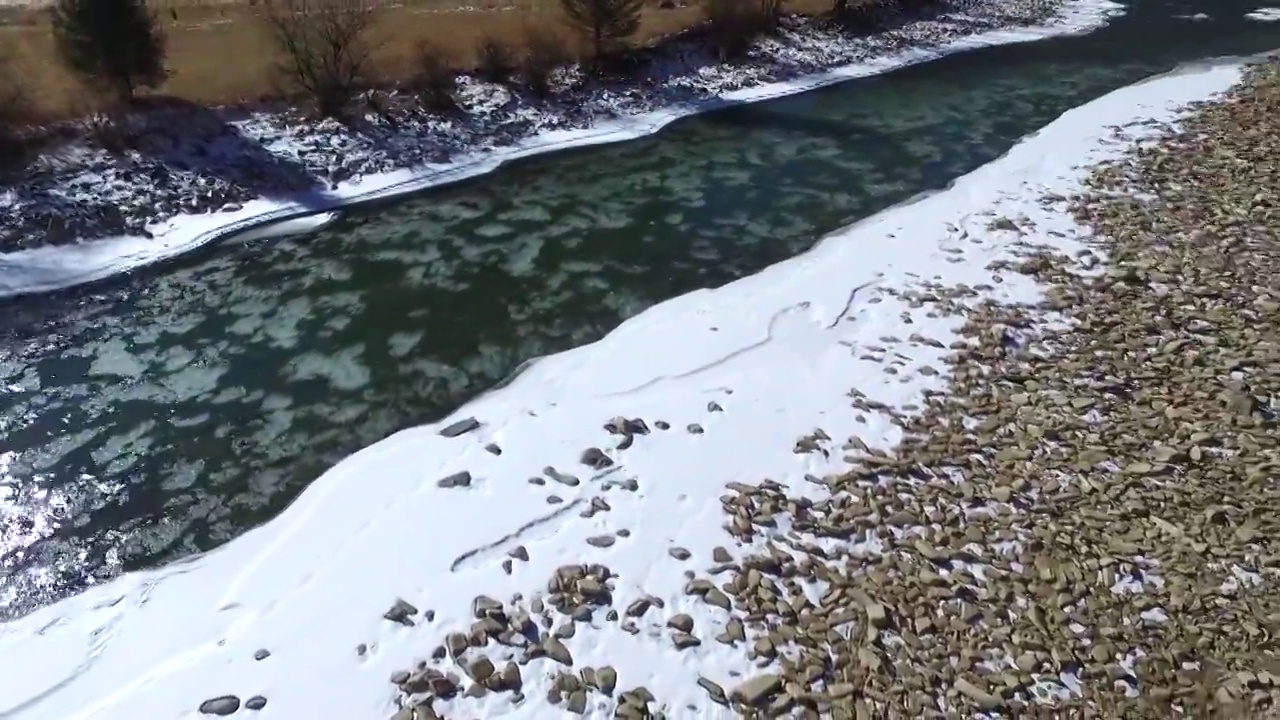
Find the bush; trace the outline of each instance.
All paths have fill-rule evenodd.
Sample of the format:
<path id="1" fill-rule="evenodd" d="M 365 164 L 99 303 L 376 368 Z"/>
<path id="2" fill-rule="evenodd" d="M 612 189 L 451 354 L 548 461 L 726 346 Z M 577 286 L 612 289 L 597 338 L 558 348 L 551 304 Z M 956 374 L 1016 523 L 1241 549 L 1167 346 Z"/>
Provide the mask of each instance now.
<path id="1" fill-rule="evenodd" d="M 0 50 L 0 158 L 21 160 L 24 148 L 23 137 L 28 125 L 31 121 L 33 108 L 28 88 L 19 69 L 11 56 Z M 2 165 L 8 163 L 0 163 L 0 171 L 7 169 Z"/>
<path id="2" fill-rule="evenodd" d="M 717 51 L 722 62 L 742 57 L 750 48 L 753 40 L 775 27 L 776 17 L 767 15 L 769 8 L 764 1 L 750 0 L 704 0 L 703 11 L 710 40 Z"/>
<path id="3" fill-rule="evenodd" d="M 353 96 L 365 81 L 370 64 L 368 33 L 376 8 L 369 0 L 274 0 L 267 7 L 266 20 L 274 43 L 285 60 L 277 66 L 277 72 L 286 85 L 309 96 L 321 117 L 343 117 Z"/>
<path id="4" fill-rule="evenodd" d="M 457 72 L 451 67 L 442 53 L 432 46 L 424 43 L 419 46 L 417 52 L 417 73 L 414 84 L 418 88 L 422 105 L 430 111 L 444 112 L 457 108 L 456 100 Z"/>
<path id="5" fill-rule="evenodd" d="M 87 85 L 112 96 L 123 103 L 131 103 L 138 89 L 158 87 L 166 78 L 165 59 L 165 39 L 156 17 L 146 6 L 144 0 L 58 0 L 52 9 L 52 30 L 58 54 L 64 64 Z"/>
<path id="6" fill-rule="evenodd" d="M 540 30 L 526 31 L 524 56 L 521 65 L 521 73 L 523 81 L 534 95 L 545 98 L 551 94 L 551 79 L 555 70 L 570 59 L 561 42 L 553 33 Z"/>
<path id="7" fill-rule="evenodd" d="M 784 0 L 759 0 L 759 5 L 764 31 L 770 33 L 776 31 L 780 24 L 783 8 Z"/>
<path id="8" fill-rule="evenodd" d="M 503 83 L 508 81 L 515 69 L 515 60 L 513 51 L 504 41 L 496 37 L 486 37 L 481 40 L 477 48 L 476 56 L 478 76 L 483 80 L 494 83 Z"/>
<path id="9" fill-rule="evenodd" d="M 874 0 L 855 0 L 855 4 L 850 6 L 847 0 L 835 0 L 833 6 L 833 14 L 838 22 L 847 29 L 870 31 L 877 29 L 881 24 L 881 18 L 877 7 L 879 3 Z"/>
<path id="10" fill-rule="evenodd" d="M 644 0 L 561 0 L 561 5 L 569 24 L 575 28 L 590 45 L 592 64 L 599 68 L 600 61 L 624 48 L 626 43 L 639 29 L 640 15 Z"/>

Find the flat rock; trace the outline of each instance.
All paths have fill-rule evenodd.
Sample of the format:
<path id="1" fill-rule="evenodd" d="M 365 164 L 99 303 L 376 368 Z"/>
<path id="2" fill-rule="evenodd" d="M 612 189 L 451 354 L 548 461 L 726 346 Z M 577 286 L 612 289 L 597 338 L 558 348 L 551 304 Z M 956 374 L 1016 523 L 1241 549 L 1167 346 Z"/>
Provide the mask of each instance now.
<path id="1" fill-rule="evenodd" d="M 240 699 L 234 695 L 226 695 L 209 699 L 201 703 L 199 707 L 199 712 L 203 714 L 219 716 L 225 716 L 230 715 L 236 712 L 240 709 L 241 703 Z"/>
<path id="2" fill-rule="evenodd" d="M 472 475 L 467 471 L 462 471 L 447 476 L 437 481 L 437 487 L 446 488 L 470 487 L 472 480 Z"/>
<path id="3" fill-rule="evenodd" d="M 453 438 L 470 432 L 480 427 L 479 421 L 473 417 L 468 418 L 452 423 L 439 431 L 439 435 L 448 438 Z"/>

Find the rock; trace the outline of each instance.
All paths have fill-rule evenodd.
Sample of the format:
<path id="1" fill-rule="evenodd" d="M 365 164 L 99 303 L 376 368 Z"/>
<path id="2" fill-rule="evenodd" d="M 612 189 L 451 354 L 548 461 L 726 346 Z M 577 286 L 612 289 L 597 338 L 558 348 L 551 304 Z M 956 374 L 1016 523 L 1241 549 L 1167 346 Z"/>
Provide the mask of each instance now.
<path id="1" fill-rule="evenodd" d="M 408 626 L 415 625 L 411 617 L 419 612 L 417 608 L 406 601 L 402 599 L 397 598 L 393 605 L 382 615 L 385 619 Z"/>
<path id="2" fill-rule="evenodd" d="M 573 659 L 571 653 L 558 639 L 553 636 L 548 636 L 541 645 L 547 657 L 565 666 L 573 666 Z"/>
<path id="3" fill-rule="evenodd" d="M 999 708 L 1003 703 L 999 698 L 979 688 L 965 678 L 958 678 L 954 686 L 958 692 L 973 701 L 983 710 L 993 710 Z"/>
<path id="4" fill-rule="evenodd" d="M 604 666 L 597 669 L 595 674 L 596 678 L 596 686 L 605 696 L 612 696 L 616 686 L 618 677 L 615 669 L 611 666 Z"/>
<path id="5" fill-rule="evenodd" d="M 253 657 L 255 661 L 260 661 L 265 659 L 269 657 L 271 653 L 265 649 L 260 649 L 255 652 Z"/>
<path id="6" fill-rule="evenodd" d="M 573 487 L 580 484 L 580 480 L 575 476 L 557 471 L 554 467 L 548 466 L 542 471 L 553 480 L 564 485 Z"/>
<path id="7" fill-rule="evenodd" d="M 691 616 L 683 613 L 679 613 L 670 617 L 666 623 L 668 627 L 687 633 L 691 632 L 694 626 L 694 622 Z"/>
<path id="8" fill-rule="evenodd" d="M 579 715 L 583 715 L 586 712 L 587 698 L 585 691 L 580 689 L 570 692 L 566 705 L 568 712 Z"/>
<path id="9" fill-rule="evenodd" d="M 596 470 L 600 470 L 612 466 L 614 462 L 598 448 L 592 447 L 585 450 L 580 457 L 580 462 Z"/>
<path id="10" fill-rule="evenodd" d="M 766 673 L 754 677 L 740 684 L 733 690 L 731 699 L 738 701 L 747 706 L 760 706 L 781 690 L 783 686 L 781 677 L 770 673 Z"/>
<path id="11" fill-rule="evenodd" d="M 449 475 L 437 481 L 437 486 L 441 488 L 447 488 L 470 487 L 472 480 L 472 475 L 467 471 L 462 471 Z"/>
<path id="12" fill-rule="evenodd" d="M 640 617 L 644 615 L 651 606 L 650 601 L 646 598 L 640 598 L 629 604 L 625 611 L 627 616 L 632 617 Z"/>
<path id="13" fill-rule="evenodd" d="M 687 431 L 691 434 L 703 434 L 704 430 L 702 426 L 696 423 L 692 423 L 687 426 Z"/>
<path id="14" fill-rule="evenodd" d="M 263 709 L 267 704 L 267 699 L 263 696 L 257 695 L 251 697 L 246 700 L 244 706 L 246 710 L 257 711 Z"/>
<path id="15" fill-rule="evenodd" d="M 482 683 L 494 674 L 495 667 L 488 657 L 480 656 L 467 664 L 466 669 L 466 673 L 475 683 Z"/>
<path id="16" fill-rule="evenodd" d="M 500 675 L 501 679 L 501 686 L 505 689 L 517 692 L 522 688 L 523 684 L 521 672 L 519 666 L 513 662 L 508 662 L 504 666 Z"/>
<path id="17" fill-rule="evenodd" d="M 685 632 L 674 632 L 672 635 L 673 644 L 677 650 L 684 650 L 701 645 L 701 641 L 697 637 Z"/>
<path id="18" fill-rule="evenodd" d="M 586 542 L 590 545 L 599 548 L 608 548 L 615 544 L 616 540 L 616 536 L 612 535 L 598 535 L 587 538 Z"/>
<path id="19" fill-rule="evenodd" d="M 447 438 L 453 438 L 470 432 L 480 427 L 480 424 L 473 416 L 450 424 L 438 432 L 440 435 Z"/>
<path id="20" fill-rule="evenodd" d="M 728 706 L 729 702 L 724 690 L 720 685 L 700 675 L 696 683 L 705 690 L 712 701 L 724 706 Z"/>
<path id="21" fill-rule="evenodd" d="M 236 712 L 240 709 L 241 703 L 240 699 L 234 695 L 226 695 L 213 698 L 202 702 L 198 709 L 200 713 L 209 715 L 224 716 L 230 715 Z"/>
<path id="22" fill-rule="evenodd" d="M 708 604 L 721 608 L 727 611 L 732 609 L 731 601 L 724 593 L 717 588 L 712 588 L 702 595 L 703 600 Z"/>

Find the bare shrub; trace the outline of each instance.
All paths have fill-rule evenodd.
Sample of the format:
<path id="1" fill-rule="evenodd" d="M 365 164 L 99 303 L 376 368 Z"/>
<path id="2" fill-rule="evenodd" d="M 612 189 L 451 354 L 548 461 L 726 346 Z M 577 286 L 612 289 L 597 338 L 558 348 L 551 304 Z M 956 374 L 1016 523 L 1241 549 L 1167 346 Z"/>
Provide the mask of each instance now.
<path id="1" fill-rule="evenodd" d="M 773 32 L 779 27 L 781 19 L 784 4 L 784 0 L 759 0 L 759 5 L 763 26 L 764 32 Z"/>
<path id="2" fill-rule="evenodd" d="M 871 32 L 879 30 L 883 27 L 886 13 L 890 5 L 893 4 L 892 0 L 851 0 L 834 0 L 833 7 L 833 14 L 838 22 L 847 29 L 860 32 Z"/>
<path id="3" fill-rule="evenodd" d="M 0 49 L 0 158 L 20 160 L 25 153 L 24 134 L 33 118 L 33 105 L 29 90 L 22 73 L 11 55 L 3 49 Z M 7 168 L 0 166 L 0 171 Z"/>
<path id="4" fill-rule="evenodd" d="M 281 79 L 291 88 L 307 95 L 315 104 L 317 112 L 323 117 L 343 117 L 350 101 L 366 80 L 371 65 L 368 33 L 376 12 L 376 4 L 371 0 L 272 0 L 266 6 L 265 17 L 274 43 L 284 60 L 276 67 Z"/>
<path id="5" fill-rule="evenodd" d="M 414 84 L 418 90 L 421 102 L 426 109 L 438 112 L 445 112 L 456 108 L 457 72 L 448 62 L 444 54 L 432 45 L 424 43 L 417 47 L 417 69 Z"/>
<path id="6" fill-rule="evenodd" d="M 114 107 L 91 109 L 84 117 L 85 136 L 89 143 L 117 157 L 122 156 L 135 144 L 126 123 L 122 121 L 122 114 Z"/>
<path id="7" fill-rule="evenodd" d="M 570 57 L 559 38 L 548 30 L 526 30 L 525 37 L 525 50 L 521 65 L 521 75 L 524 82 L 534 95 L 545 98 L 552 93 L 551 80 L 555 70 L 561 65 L 569 61 Z"/>
<path id="8" fill-rule="evenodd" d="M 488 82 L 497 83 L 503 83 L 508 81 L 515 70 L 515 55 L 511 47 L 503 40 L 494 36 L 489 36 L 481 39 L 476 51 L 477 71 L 480 78 Z"/>
<path id="9" fill-rule="evenodd" d="M 745 55 L 755 39 L 772 28 L 775 20 L 766 15 L 767 9 L 761 0 L 704 0 L 703 11 L 710 40 L 717 51 L 721 62 L 740 58 Z"/>
<path id="10" fill-rule="evenodd" d="M 602 60 L 622 50 L 639 29 L 641 11 L 645 0 L 561 0 L 561 6 L 568 23 L 589 43 L 592 64 L 598 68 Z"/>

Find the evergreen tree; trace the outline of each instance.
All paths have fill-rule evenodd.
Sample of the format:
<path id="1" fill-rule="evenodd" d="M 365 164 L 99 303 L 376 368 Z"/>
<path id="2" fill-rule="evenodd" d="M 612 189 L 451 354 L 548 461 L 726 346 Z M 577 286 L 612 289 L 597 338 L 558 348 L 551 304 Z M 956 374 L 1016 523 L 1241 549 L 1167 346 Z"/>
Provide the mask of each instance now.
<path id="1" fill-rule="evenodd" d="M 144 0 L 57 0 L 52 10 L 52 27 L 59 56 L 66 65 L 89 86 L 111 94 L 121 101 L 130 102 L 139 88 L 157 88 L 167 77 L 165 66 L 165 39 L 157 18 L 147 7 Z"/>
<path id="2" fill-rule="evenodd" d="M 561 0 L 563 10 L 568 20 L 591 44 L 592 60 L 596 62 L 617 50 L 619 46 L 634 35 L 639 28 L 641 11 L 644 0 Z"/>

